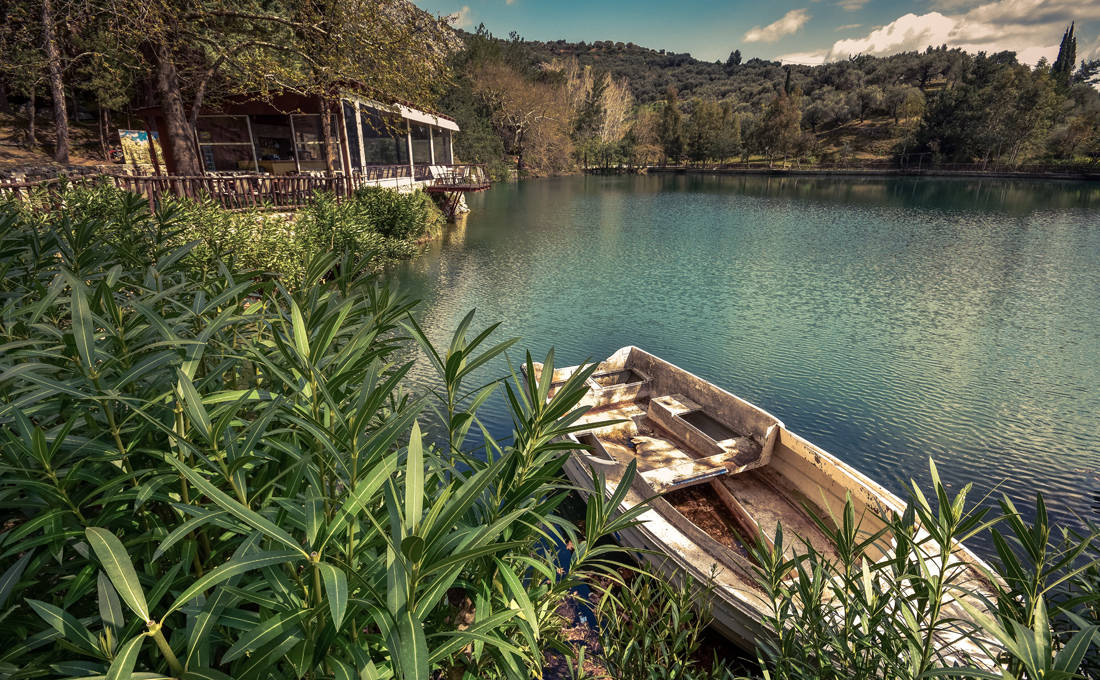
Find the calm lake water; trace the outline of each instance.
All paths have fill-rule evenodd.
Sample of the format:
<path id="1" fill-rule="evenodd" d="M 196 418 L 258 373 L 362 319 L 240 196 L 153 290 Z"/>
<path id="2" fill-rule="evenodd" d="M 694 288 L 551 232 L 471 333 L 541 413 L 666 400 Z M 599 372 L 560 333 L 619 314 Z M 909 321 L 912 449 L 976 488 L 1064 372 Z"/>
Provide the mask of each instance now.
<path id="1" fill-rule="evenodd" d="M 470 218 L 397 274 L 405 291 L 423 300 L 419 315 L 428 331 L 442 342 L 468 310 L 477 308 L 477 327 L 502 320 L 499 337 L 521 336 L 513 361 L 529 348 L 539 359 L 552 345 L 560 367 L 605 357 L 623 345 L 638 345 L 772 411 L 794 430 L 902 495 L 909 476 L 926 483 L 930 456 L 954 488 L 973 481 L 979 495 L 996 489 L 1029 506 L 1037 490 L 1045 494 L 1055 519 L 1075 526 L 1100 511 L 1100 184 L 982 180 L 662 176 L 572 177 L 503 184 L 470 199 Z M 482 413 L 493 433 L 504 438 L 512 428 L 502 399 Z M 506 372 L 502 361 L 490 373 Z M 421 366 L 414 380 L 427 379 Z"/>

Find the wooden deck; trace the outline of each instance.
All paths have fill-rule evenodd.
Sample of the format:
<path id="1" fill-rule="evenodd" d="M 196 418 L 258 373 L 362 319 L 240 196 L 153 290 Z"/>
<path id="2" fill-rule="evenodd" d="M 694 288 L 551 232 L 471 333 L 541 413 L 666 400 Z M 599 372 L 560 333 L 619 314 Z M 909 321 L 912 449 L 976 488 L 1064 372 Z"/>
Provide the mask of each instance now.
<path id="1" fill-rule="evenodd" d="M 434 179 L 423 187 L 424 191 L 441 196 L 442 201 L 442 209 L 447 219 L 454 219 L 464 194 L 481 192 L 490 188 L 491 184 L 483 166 L 477 165 L 454 165 L 450 166 L 429 166 L 428 169 Z"/>

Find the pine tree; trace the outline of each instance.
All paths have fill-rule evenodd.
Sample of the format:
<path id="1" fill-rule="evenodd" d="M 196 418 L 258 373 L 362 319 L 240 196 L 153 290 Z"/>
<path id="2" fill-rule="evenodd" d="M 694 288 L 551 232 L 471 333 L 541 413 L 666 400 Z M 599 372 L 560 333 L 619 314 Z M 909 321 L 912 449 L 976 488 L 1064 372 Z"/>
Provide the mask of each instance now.
<path id="1" fill-rule="evenodd" d="M 676 90 L 670 87 L 667 92 L 665 104 L 661 112 L 661 116 L 658 127 L 658 137 L 666 159 L 675 163 L 680 161 L 684 145 L 682 119 Z"/>
<path id="2" fill-rule="evenodd" d="M 1058 55 L 1051 69 L 1051 75 L 1059 86 L 1065 88 L 1069 86 L 1076 63 L 1076 38 L 1074 34 L 1075 25 L 1071 22 L 1071 26 L 1066 29 L 1061 42 Z"/>

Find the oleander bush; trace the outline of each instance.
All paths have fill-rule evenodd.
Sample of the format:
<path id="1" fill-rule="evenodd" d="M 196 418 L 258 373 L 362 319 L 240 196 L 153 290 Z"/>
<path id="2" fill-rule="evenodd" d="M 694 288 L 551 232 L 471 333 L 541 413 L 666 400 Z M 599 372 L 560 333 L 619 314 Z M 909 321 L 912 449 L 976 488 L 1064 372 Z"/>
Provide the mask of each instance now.
<path id="1" fill-rule="evenodd" d="M 607 589 L 597 606 L 599 648 L 584 655 L 601 663 L 603 673 L 574 672 L 575 678 L 708 679 L 743 677 L 792 680 L 866 678 L 898 680 L 933 677 L 1064 680 L 1100 677 L 1100 530 L 1055 532 L 1040 495 L 1029 520 L 1005 497 L 995 511 L 984 504 L 968 504 L 969 486 L 952 496 L 932 466 L 932 497 L 913 484 L 904 512 L 888 516 L 885 528 L 870 532 L 849 499 L 839 517 L 814 517 L 828 544 L 815 546 L 779 529 L 770 541 L 757 541 L 750 550 L 757 582 L 770 608 L 762 623 L 766 632 L 757 642 L 757 670 L 748 673 L 731 647 L 718 663 L 700 651 L 701 628 L 709 623 L 709 586 L 678 585 L 642 574 L 627 585 Z M 994 544 L 988 584 L 976 584 L 952 552 L 953 544 L 982 536 Z"/>
<path id="2" fill-rule="evenodd" d="M 447 347 L 435 347 L 415 319 L 415 305 L 372 276 L 378 255 L 342 233 L 341 208 L 316 200 L 312 233 L 331 237 L 294 271 L 251 260 L 218 241 L 219 211 L 204 205 L 169 203 L 151 215 L 144 200 L 101 186 L 39 198 L 49 205 L 0 204 L 0 678 L 259 680 L 270 678 L 527 678 L 541 675 L 548 652 L 563 653 L 574 670 L 587 668 L 579 650 L 566 644 L 560 609 L 582 583 L 599 588 L 597 678 L 733 678 L 744 672 L 699 656 L 708 592 L 642 576 L 624 583 L 619 555 L 609 537 L 634 523 L 638 514 L 615 515 L 619 497 L 589 499 L 582 530 L 558 513 L 570 489 L 560 473 L 590 368 L 577 373 L 548 400 L 549 378 L 478 381 L 482 369 L 514 343 L 492 341 L 495 325 L 474 333 L 472 312 L 460 323 Z M 941 676 L 1059 680 L 1100 677 L 1100 532 L 1054 532 L 1040 497 L 1028 522 L 1006 498 L 996 513 L 968 501 L 969 486 L 952 497 L 933 471 L 933 496 L 913 487 L 905 512 L 888 518 L 888 532 L 868 532 L 849 502 L 840 517 L 818 519 L 832 547 L 827 554 L 782 532 L 751 548 L 759 586 L 772 606 L 757 651 L 761 678 L 913 678 Z M 976 593 L 949 556 L 951 543 L 980 536 L 994 545 L 992 588 Z M 512 436 L 500 442 L 480 424 L 478 410 L 497 390 L 505 393 L 513 421 Z M 437 376 L 425 392 L 411 393 L 405 382 L 417 349 Z M 941 655 L 940 640 L 964 635 L 980 650 L 970 657 Z M 558 560 L 558 545 L 573 545 L 571 560 Z"/>
<path id="3" fill-rule="evenodd" d="M 1045 680 L 1095 677 L 1100 645 L 1097 530 L 1054 536 L 1042 496 L 1037 497 L 1033 520 L 1028 522 L 1006 496 L 996 513 L 984 504 L 966 505 L 970 484 L 952 497 L 931 464 L 934 495 L 929 499 L 914 482 L 904 513 L 888 516 L 885 528 L 868 532 L 849 500 L 839 518 L 814 518 L 828 539 L 831 555 L 783 532 L 781 526 L 770 544 L 759 541 L 752 550 L 758 581 L 772 607 L 764 623 L 776 634 L 759 642 L 760 663 L 771 678 L 889 678 L 952 677 Z M 964 564 L 952 552 L 956 541 L 971 541 L 980 535 L 992 540 L 996 555 L 989 562 L 988 584 L 975 584 Z"/>
<path id="4" fill-rule="evenodd" d="M 117 250 L 142 249 L 151 241 L 177 247 L 194 243 L 182 260 L 199 278 L 224 266 L 240 271 L 253 271 L 279 277 L 286 287 L 302 287 L 311 260 L 319 253 L 332 253 L 352 258 L 375 272 L 416 254 L 420 237 L 439 235 L 444 223 L 443 214 L 424 191 L 401 193 L 393 189 L 372 187 L 359 190 L 349 198 L 338 199 L 330 193 L 318 192 L 305 206 L 293 213 L 254 209 L 227 211 L 212 201 L 166 198 L 154 216 L 149 214 L 145 199 L 105 183 L 73 185 L 56 194 L 41 192 L 25 203 L 9 205 L 20 213 L 25 223 L 37 224 L 41 230 L 68 219 L 74 225 L 105 218 L 112 227 L 98 234 L 103 246 Z"/>
<path id="5" fill-rule="evenodd" d="M 363 187 L 356 191 L 352 200 L 346 203 L 362 214 L 372 230 L 386 237 L 400 239 L 418 238 L 428 231 L 438 230 L 444 222 L 443 214 L 426 192 L 420 190 L 404 193 L 381 187 Z"/>
<path id="6" fill-rule="evenodd" d="M 468 316 L 447 347 L 432 347 L 410 314 L 416 306 L 365 274 L 370 263 L 328 255 L 311 260 L 297 290 L 223 260 L 214 268 L 195 264 L 195 243 L 181 245 L 180 210 L 170 205 L 150 218 L 107 199 L 117 210 L 95 210 L 96 200 L 78 192 L 79 200 L 32 221 L 12 206 L 0 207 L 0 672 L 3 678 L 356 678 L 527 678 L 540 674 L 544 650 L 560 648 L 558 608 L 580 582 L 598 573 L 614 580 L 620 568 L 605 537 L 631 524 L 632 518 L 589 512 L 583 533 L 555 512 L 568 491 L 559 476 L 566 450 L 554 440 L 574 426 L 587 370 L 546 401 L 550 380 L 504 382 L 513 410 L 515 434 L 507 444 L 482 433 L 476 410 L 502 382 L 471 386 L 472 374 L 512 343 L 487 344 L 494 327 L 473 335 Z M 404 388 L 414 342 L 423 347 L 440 376 L 427 397 Z M 555 540 L 575 546 L 570 563 L 559 563 Z M 442 433 L 438 444 L 421 436 L 430 427 Z"/>

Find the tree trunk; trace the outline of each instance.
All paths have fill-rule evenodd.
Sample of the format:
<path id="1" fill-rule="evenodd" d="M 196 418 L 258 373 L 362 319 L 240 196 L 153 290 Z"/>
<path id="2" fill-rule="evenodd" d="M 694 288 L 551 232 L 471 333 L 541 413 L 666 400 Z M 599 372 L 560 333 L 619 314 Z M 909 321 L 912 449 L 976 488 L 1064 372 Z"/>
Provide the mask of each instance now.
<path id="1" fill-rule="evenodd" d="M 43 45 L 48 64 L 50 92 L 53 101 L 54 117 L 56 131 L 55 160 L 66 165 L 69 161 L 69 149 L 70 143 L 68 119 L 66 109 L 65 95 L 62 77 L 61 58 L 55 37 L 53 19 L 52 0 L 43 0 L 42 5 L 43 39 Z"/>
<path id="2" fill-rule="evenodd" d="M 166 124 L 167 140 L 175 166 L 175 175 L 198 175 L 202 173 L 191 127 L 183 105 L 177 70 L 170 54 L 166 48 L 160 47 L 156 51 L 157 65 L 157 89 Z"/>
<path id="3" fill-rule="evenodd" d="M 334 161 L 335 153 L 332 126 L 332 122 L 331 101 L 327 98 L 322 98 L 320 107 L 321 125 L 324 139 L 326 174 L 330 177 L 334 176 L 335 166 Z"/>
<path id="4" fill-rule="evenodd" d="M 10 113 L 9 89 L 7 83 L 2 79 L 0 79 L 0 112 L 5 113 Z"/>
<path id="5" fill-rule="evenodd" d="M 107 134 L 107 123 L 106 110 L 99 103 L 98 110 L 98 127 L 100 147 L 102 157 L 107 161 L 111 161 L 108 154 L 106 138 Z"/>
<path id="6" fill-rule="evenodd" d="M 28 132 L 26 142 L 26 148 L 31 149 L 37 146 L 36 131 L 36 119 L 37 115 L 36 106 L 36 97 L 33 85 L 30 90 L 28 105 Z"/>

